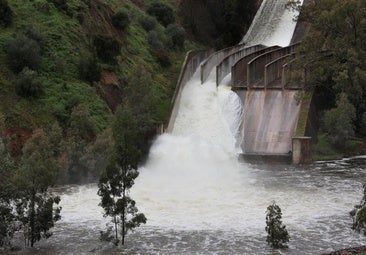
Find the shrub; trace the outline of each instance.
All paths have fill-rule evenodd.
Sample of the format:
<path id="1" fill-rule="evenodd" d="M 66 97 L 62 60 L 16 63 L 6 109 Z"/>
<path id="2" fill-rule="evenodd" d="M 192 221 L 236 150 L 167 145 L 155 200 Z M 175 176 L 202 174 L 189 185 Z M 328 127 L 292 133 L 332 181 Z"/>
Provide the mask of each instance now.
<path id="1" fill-rule="evenodd" d="M 100 80 L 101 76 L 101 68 L 97 61 L 98 60 L 94 57 L 95 58 L 82 58 L 79 63 L 79 66 L 78 66 L 80 78 L 85 81 L 92 83 L 92 82 Z"/>
<path id="2" fill-rule="evenodd" d="M 10 26 L 12 23 L 13 17 L 13 13 L 11 9 L 8 4 L 7 0 L 0 0 L 0 23 L 4 25 L 6 27 Z"/>
<path id="3" fill-rule="evenodd" d="M 349 101 L 346 94 L 342 93 L 336 103 L 337 105 L 336 107 L 324 113 L 324 130 L 328 133 L 331 143 L 341 149 L 345 147 L 347 141 L 350 137 L 354 136 L 355 132 L 354 133 L 355 127 L 353 122 L 356 118 L 356 112 L 355 108 Z"/>
<path id="4" fill-rule="evenodd" d="M 287 248 L 286 244 L 289 240 L 289 235 L 285 225 L 283 225 L 282 220 L 282 213 L 280 207 L 274 202 L 273 201 L 272 205 L 268 206 L 266 213 L 266 225 L 265 229 L 268 234 L 266 239 L 268 244 L 269 244 L 274 248 Z"/>
<path id="5" fill-rule="evenodd" d="M 123 30 L 127 28 L 130 23 L 130 20 L 128 14 L 124 11 L 117 11 L 112 17 L 112 22 L 113 26 L 119 29 Z"/>
<path id="6" fill-rule="evenodd" d="M 166 27 L 170 24 L 175 22 L 174 13 L 172 8 L 168 5 L 164 3 L 160 2 L 156 2 L 154 3 L 153 3 L 148 7 L 147 12 L 150 15 L 156 17 L 159 23 Z"/>
<path id="7" fill-rule="evenodd" d="M 162 50 L 164 48 L 164 44 L 161 39 L 158 32 L 154 30 L 153 30 L 148 33 L 148 42 L 152 49 Z"/>
<path id="8" fill-rule="evenodd" d="M 171 62 L 169 57 L 166 52 L 167 51 L 161 50 L 153 50 L 152 53 L 155 58 L 156 58 L 160 65 L 160 66 L 165 67 L 169 67 L 171 66 Z"/>
<path id="9" fill-rule="evenodd" d="M 53 3 L 56 8 L 60 11 L 66 12 L 70 11 L 68 9 L 67 0 L 49 0 L 47 1 Z"/>
<path id="10" fill-rule="evenodd" d="M 157 26 L 157 22 L 156 18 L 149 15 L 145 15 L 139 18 L 139 22 L 143 29 L 148 32 L 155 29 Z"/>
<path id="11" fill-rule="evenodd" d="M 114 58 L 119 55 L 121 46 L 117 40 L 111 37 L 101 35 L 97 35 L 94 39 L 93 41 L 97 54 L 98 58 L 105 62 L 110 63 L 115 63 L 116 59 Z"/>
<path id="12" fill-rule="evenodd" d="M 36 72 L 32 70 L 27 67 L 25 67 L 19 75 L 19 77 L 15 84 L 16 86 L 16 93 L 21 96 L 23 97 L 30 98 L 36 98 L 42 95 L 43 93 L 43 87 L 41 81 L 40 81 Z"/>
<path id="13" fill-rule="evenodd" d="M 168 36 L 170 39 L 170 47 L 173 48 L 184 48 L 185 32 L 183 28 L 177 24 L 173 23 L 175 24 L 170 24 L 167 28 L 165 32 Z"/>
<path id="14" fill-rule="evenodd" d="M 19 72 L 23 70 L 23 68 L 28 67 L 33 70 L 37 70 L 39 68 L 41 61 L 41 50 L 40 46 L 38 42 L 28 37 L 23 34 L 19 34 L 19 35 L 12 39 L 8 40 L 6 47 L 8 62 L 11 69 L 16 72 Z"/>

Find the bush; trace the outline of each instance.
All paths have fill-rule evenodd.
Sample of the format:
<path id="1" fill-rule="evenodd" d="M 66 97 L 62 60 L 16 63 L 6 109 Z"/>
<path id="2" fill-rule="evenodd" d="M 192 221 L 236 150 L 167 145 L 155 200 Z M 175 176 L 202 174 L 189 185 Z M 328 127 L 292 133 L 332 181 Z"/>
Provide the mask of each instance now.
<path id="1" fill-rule="evenodd" d="M 17 73 L 23 70 L 23 68 L 27 67 L 33 70 L 37 70 L 39 68 L 41 61 L 41 48 L 38 42 L 28 37 L 23 34 L 19 34 L 19 35 L 12 39 L 8 40 L 6 47 L 8 62 L 11 69 Z"/>
<path id="2" fill-rule="evenodd" d="M 97 35 L 94 39 L 93 41 L 97 54 L 98 58 L 105 62 L 110 63 L 115 63 L 116 59 L 114 58 L 119 55 L 121 46 L 117 40 L 111 37 L 101 35 Z"/>
<path id="3" fill-rule="evenodd" d="M 117 11 L 112 17 L 112 22 L 113 26 L 119 29 L 123 30 L 127 28 L 130 23 L 130 20 L 128 14 L 124 11 Z"/>
<path id="4" fill-rule="evenodd" d="M 79 66 L 78 66 L 80 78 L 83 80 L 91 83 L 95 81 L 99 81 L 101 77 L 101 68 L 97 61 L 98 60 L 94 57 L 95 58 L 82 58 L 79 63 Z"/>
<path id="5" fill-rule="evenodd" d="M 158 32 L 154 30 L 153 30 L 148 33 L 148 42 L 152 49 L 162 50 L 164 48 L 164 44 L 161 39 Z"/>
<path id="6" fill-rule="evenodd" d="M 36 98 L 42 95 L 43 93 L 43 87 L 41 81 L 40 81 L 36 72 L 32 70 L 27 67 L 25 67 L 19 75 L 19 77 L 17 81 L 16 82 L 16 93 L 21 96 L 23 97 L 30 98 Z"/>
<path id="7" fill-rule="evenodd" d="M 148 32 L 155 29 L 157 26 L 157 22 L 156 18 L 149 15 L 145 15 L 139 18 L 139 22 L 143 29 Z"/>
<path id="8" fill-rule="evenodd" d="M 356 112 L 355 108 L 349 101 L 346 94 L 342 93 L 336 103 L 337 105 L 336 107 L 324 113 L 324 130 L 328 133 L 331 143 L 341 149 L 345 147 L 347 141 L 350 137 L 354 136 L 355 132 L 354 133 L 355 127 L 353 122 L 356 118 Z"/>
<path id="9" fill-rule="evenodd" d="M 167 28 L 165 32 L 168 36 L 170 39 L 170 47 L 173 48 L 184 48 L 185 32 L 183 28 L 177 24 L 173 23 L 175 24 L 170 24 Z"/>
<path id="10" fill-rule="evenodd" d="M 6 27 L 10 26 L 12 23 L 13 17 L 13 13 L 11 9 L 8 5 L 8 4 L 7 0 L 0 0 L 0 23 L 4 25 Z"/>
<path id="11" fill-rule="evenodd" d="M 47 1 L 53 3 L 56 8 L 60 11 L 66 12 L 66 14 L 69 10 L 68 9 L 67 0 L 49 0 Z"/>
<path id="12" fill-rule="evenodd" d="M 159 23 L 166 27 L 170 24 L 175 22 L 174 13 L 172 8 L 168 5 L 164 3 L 160 2 L 156 2 L 154 3 L 153 3 L 148 7 L 147 12 L 150 15 L 156 17 Z"/>
<path id="13" fill-rule="evenodd" d="M 273 201 L 272 205 L 268 206 L 266 213 L 266 225 L 265 229 L 268 234 L 266 239 L 268 244 L 269 244 L 274 248 L 285 248 L 289 247 L 285 244 L 289 241 L 289 235 L 285 225 L 283 225 L 282 220 L 282 213 L 280 207 L 274 202 Z"/>
<path id="14" fill-rule="evenodd" d="M 160 66 L 165 67 L 169 67 L 171 66 L 171 62 L 169 57 L 166 52 L 167 51 L 161 50 L 153 50 L 152 53 L 155 58 L 156 58 L 160 65 Z"/>

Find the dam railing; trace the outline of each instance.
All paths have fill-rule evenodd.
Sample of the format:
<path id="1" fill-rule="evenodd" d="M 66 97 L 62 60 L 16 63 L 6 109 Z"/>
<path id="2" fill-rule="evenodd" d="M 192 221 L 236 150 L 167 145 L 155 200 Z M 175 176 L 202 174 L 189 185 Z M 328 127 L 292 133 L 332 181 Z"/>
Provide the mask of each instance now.
<path id="1" fill-rule="evenodd" d="M 263 45 L 255 45 L 257 46 L 246 47 L 248 48 L 241 49 L 225 57 L 216 67 L 216 85 L 219 86 L 219 85 L 222 81 L 231 71 L 232 66 L 238 61 L 244 57 L 253 53 L 253 49 L 255 53 L 256 52 L 260 51 L 262 49 L 267 47 Z"/>

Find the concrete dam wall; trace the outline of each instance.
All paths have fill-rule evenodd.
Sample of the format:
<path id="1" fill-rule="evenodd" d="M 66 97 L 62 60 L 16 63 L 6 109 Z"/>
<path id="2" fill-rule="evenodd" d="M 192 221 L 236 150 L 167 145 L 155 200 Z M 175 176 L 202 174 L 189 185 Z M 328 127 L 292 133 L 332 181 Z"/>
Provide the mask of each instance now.
<path id="1" fill-rule="evenodd" d="M 257 154 L 264 155 L 273 154 L 277 155 L 284 154 L 288 154 L 291 150 L 291 140 L 294 135 L 298 119 L 300 107 L 300 103 L 297 98 L 298 91 L 294 90 L 251 90 L 247 91 L 239 91 L 238 93 L 244 105 L 244 114 L 241 129 L 241 139 L 240 144 L 244 154 Z"/>

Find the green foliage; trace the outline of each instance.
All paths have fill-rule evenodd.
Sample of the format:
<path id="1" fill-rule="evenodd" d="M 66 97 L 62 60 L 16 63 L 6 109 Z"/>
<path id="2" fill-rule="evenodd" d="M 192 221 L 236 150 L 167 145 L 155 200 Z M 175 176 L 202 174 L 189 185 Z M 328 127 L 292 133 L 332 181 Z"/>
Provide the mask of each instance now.
<path id="1" fill-rule="evenodd" d="M 78 69 L 79 69 L 79 74 L 81 79 L 91 83 L 95 81 L 99 81 L 101 77 L 101 67 L 98 62 L 96 57 L 91 57 L 93 58 L 81 58 Z"/>
<path id="2" fill-rule="evenodd" d="M 17 218 L 21 224 L 26 244 L 32 246 L 42 238 L 49 238 L 53 233 L 49 231 L 54 225 L 54 223 L 60 219 L 60 214 L 61 208 L 53 206 L 59 204 L 60 200 L 59 196 L 54 196 L 48 192 L 49 187 L 55 183 L 55 178 L 59 169 L 59 165 L 54 154 L 48 137 L 43 130 L 39 129 L 34 131 L 32 137 L 28 139 L 23 148 L 23 155 L 18 169 L 16 175 L 16 180 L 19 192 L 19 198 L 16 202 L 16 206 Z"/>
<path id="3" fill-rule="evenodd" d="M 1 137 L 0 140 L 0 196 L 0 247 L 10 246 L 10 242 L 16 230 L 15 216 L 13 212 L 13 208 L 14 188 L 11 180 L 14 173 L 15 164 L 8 151 L 4 142 L 5 142 Z M 2 132 L 2 128 L 0 128 L 0 135 Z"/>
<path id="4" fill-rule="evenodd" d="M 159 32 L 155 30 L 150 30 L 148 34 L 148 42 L 150 46 L 154 49 L 158 50 L 162 50 L 164 49 L 163 36 L 164 35 L 159 34 Z"/>
<path id="5" fill-rule="evenodd" d="M 97 54 L 98 58 L 106 63 L 115 63 L 116 61 L 116 57 L 119 55 L 121 47 L 118 41 L 115 39 L 111 37 L 100 35 L 96 35 L 98 36 L 95 36 L 93 41 Z"/>
<path id="6" fill-rule="evenodd" d="M 11 9 L 8 4 L 7 0 L 0 0 L 0 24 L 1 24 L 6 27 L 10 26 L 12 23 L 13 17 L 13 13 Z"/>
<path id="7" fill-rule="evenodd" d="M 171 48 L 178 48 L 183 49 L 184 47 L 185 36 L 185 32 L 183 28 L 177 24 L 175 22 L 174 24 L 170 24 L 167 28 L 165 32 L 170 39 L 170 43 L 169 43 Z"/>
<path id="8" fill-rule="evenodd" d="M 69 6 L 68 8 L 67 0 L 46 0 L 49 2 L 53 3 L 56 8 L 60 11 L 67 12 L 69 11 Z"/>
<path id="9" fill-rule="evenodd" d="M 274 248 L 285 248 L 289 247 L 285 244 L 290 241 L 289 240 L 289 235 L 285 225 L 283 225 L 282 220 L 282 213 L 280 208 L 274 201 L 271 205 L 267 207 L 266 216 L 266 225 L 265 229 L 268 235 L 267 236 L 267 243 L 271 245 Z"/>
<path id="10" fill-rule="evenodd" d="M 129 191 L 134 184 L 134 180 L 138 177 L 139 174 L 137 169 L 141 154 L 136 144 L 138 138 L 137 127 L 137 123 L 130 111 L 119 107 L 116 112 L 113 127 L 113 136 L 114 144 L 112 153 L 111 153 L 108 165 L 105 171 L 101 176 L 98 186 L 98 194 L 101 198 L 100 206 L 104 207 L 105 216 L 111 216 L 115 229 L 115 244 L 118 245 L 118 224 L 120 228 L 122 245 L 124 245 L 125 236 L 127 232 L 137 227 L 146 222 L 146 218 L 143 213 L 138 213 L 135 201 L 129 195 Z"/>
<path id="11" fill-rule="evenodd" d="M 86 105 L 80 104 L 76 106 L 73 109 L 70 120 L 70 134 L 74 136 L 75 138 L 83 140 L 87 142 L 90 142 L 95 139 L 97 133 L 97 129 L 95 124 L 94 122 L 90 117 L 89 111 Z"/>
<path id="12" fill-rule="evenodd" d="M 114 26 L 119 29 L 124 30 L 127 28 L 130 23 L 130 19 L 127 12 L 123 10 L 120 10 L 113 14 L 112 18 L 112 22 L 113 26 Z"/>
<path id="13" fill-rule="evenodd" d="M 307 69 L 307 86 L 309 90 L 316 89 L 315 92 L 323 92 L 324 95 L 320 103 L 317 107 L 322 110 L 328 110 L 334 107 L 337 98 L 344 97 L 340 94 L 346 94 L 350 103 L 354 106 L 356 116 L 352 111 L 351 115 L 352 123 L 356 127 L 355 132 L 360 134 L 362 127 L 362 115 L 366 110 L 366 104 L 364 99 L 366 94 L 366 90 L 364 84 L 366 84 L 366 46 L 365 42 L 366 34 L 365 26 L 366 22 L 366 2 L 362 0 L 352 0 L 348 1 L 336 0 L 325 0 L 317 2 L 312 2 L 304 6 L 299 19 L 304 20 L 311 23 L 311 31 L 303 41 L 304 53 L 305 53 L 301 65 Z M 347 133 L 352 129 L 347 127 Z M 349 126 L 348 120 L 345 124 Z"/>
<path id="14" fill-rule="evenodd" d="M 348 99 L 346 94 L 342 93 L 337 101 L 337 107 L 325 112 L 324 119 L 324 129 L 329 135 L 331 142 L 338 147 L 343 148 L 346 144 L 347 140 L 355 134 L 354 131 L 355 128 L 353 122 L 355 120 L 356 114 L 354 106 L 350 103 Z"/>
<path id="15" fill-rule="evenodd" d="M 147 11 L 148 14 L 155 17 L 159 23 L 166 27 L 170 24 L 175 22 L 174 12 L 172 8 L 168 5 L 162 2 L 155 2 L 148 6 Z"/>
<path id="16" fill-rule="evenodd" d="M 149 15 L 144 15 L 139 18 L 139 22 L 143 29 L 148 32 L 155 29 L 157 27 L 158 23 L 155 17 L 153 17 Z"/>
<path id="17" fill-rule="evenodd" d="M 28 67 L 25 67 L 19 75 L 19 77 L 15 85 L 16 93 L 21 96 L 27 98 L 37 98 L 41 96 L 44 92 L 42 83 L 38 76 L 37 72 L 29 69 Z"/>
<path id="18" fill-rule="evenodd" d="M 352 229 L 358 232 L 362 232 L 365 236 L 366 234 L 366 185 L 364 182 L 363 187 L 363 195 L 362 199 L 359 204 L 354 206 L 354 209 L 350 212 L 350 216 L 351 216 L 353 220 Z"/>
<path id="19" fill-rule="evenodd" d="M 139 151 L 145 156 L 148 152 L 150 144 L 146 141 L 151 141 L 153 135 L 155 135 L 155 122 L 154 118 L 156 109 L 157 99 L 153 91 L 153 85 L 151 81 L 151 76 L 146 73 L 146 70 L 140 67 L 135 72 L 128 81 L 128 84 L 124 90 L 128 96 L 125 100 L 125 107 L 129 109 L 133 114 L 137 123 L 136 131 L 137 135 L 135 143 Z"/>
<path id="20" fill-rule="evenodd" d="M 10 68 L 15 72 L 19 72 L 23 70 L 23 68 L 27 67 L 33 70 L 37 70 L 40 66 L 41 62 L 41 48 L 38 42 L 28 37 L 21 33 L 14 38 L 9 40 L 6 45 L 7 57 Z"/>

